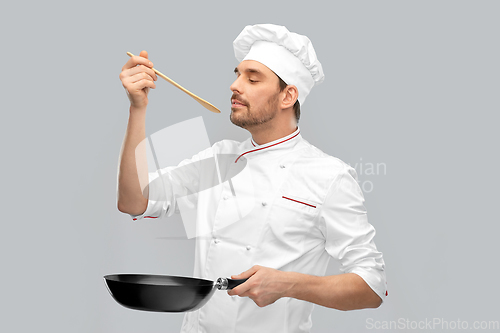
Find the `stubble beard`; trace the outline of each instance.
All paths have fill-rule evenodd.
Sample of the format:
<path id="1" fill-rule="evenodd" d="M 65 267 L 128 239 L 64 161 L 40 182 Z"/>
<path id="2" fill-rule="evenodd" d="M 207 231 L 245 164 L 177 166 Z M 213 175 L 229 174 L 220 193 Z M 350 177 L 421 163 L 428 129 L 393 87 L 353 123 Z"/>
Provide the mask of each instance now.
<path id="1" fill-rule="evenodd" d="M 266 104 L 265 108 L 259 111 L 253 110 L 250 105 L 246 105 L 246 110 L 242 110 L 236 111 L 236 113 L 232 110 L 230 114 L 230 121 L 235 125 L 246 129 L 262 125 L 274 119 L 278 111 L 278 94 L 270 97 Z"/>

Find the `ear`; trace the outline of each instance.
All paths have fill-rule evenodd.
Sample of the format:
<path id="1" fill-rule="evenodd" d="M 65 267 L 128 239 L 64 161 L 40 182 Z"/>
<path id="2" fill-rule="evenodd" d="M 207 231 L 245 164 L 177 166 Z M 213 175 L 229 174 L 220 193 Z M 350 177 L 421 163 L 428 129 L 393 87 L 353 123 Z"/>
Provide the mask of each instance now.
<path id="1" fill-rule="evenodd" d="M 298 89 L 293 85 L 289 85 L 283 90 L 284 96 L 282 100 L 281 106 L 282 107 L 280 108 L 285 109 L 293 107 L 298 98 Z"/>

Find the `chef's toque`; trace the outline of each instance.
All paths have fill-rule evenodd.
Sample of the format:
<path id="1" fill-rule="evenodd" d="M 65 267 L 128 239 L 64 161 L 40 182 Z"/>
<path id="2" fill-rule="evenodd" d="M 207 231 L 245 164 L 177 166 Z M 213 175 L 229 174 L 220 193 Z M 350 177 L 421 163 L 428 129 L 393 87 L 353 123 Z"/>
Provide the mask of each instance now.
<path id="1" fill-rule="evenodd" d="M 295 85 L 298 90 L 298 99 L 301 106 L 314 85 L 321 83 L 324 79 L 324 74 L 321 64 L 317 58 L 315 51 L 311 42 L 308 37 L 291 32 L 286 27 L 270 24 L 257 24 L 259 25 L 246 26 L 243 30 L 233 42 L 236 59 L 240 62 L 244 60 L 254 60 L 261 63 L 270 69 L 284 81 L 288 85 Z"/>

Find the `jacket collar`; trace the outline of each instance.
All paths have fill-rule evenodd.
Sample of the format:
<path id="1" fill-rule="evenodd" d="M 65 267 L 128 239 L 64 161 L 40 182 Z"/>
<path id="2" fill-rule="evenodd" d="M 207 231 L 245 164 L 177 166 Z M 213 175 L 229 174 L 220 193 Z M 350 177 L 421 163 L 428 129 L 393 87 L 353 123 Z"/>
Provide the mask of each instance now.
<path id="1" fill-rule="evenodd" d="M 298 126 L 295 131 L 289 135 L 273 141 L 262 145 L 258 145 L 251 137 L 250 142 L 253 147 L 240 155 L 235 161 L 236 163 L 241 156 L 247 155 L 246 157 L 254 156 L 266 152 L 279 150 L 290 149 L 294 147 L 297 143 L 301 141 L 302 137 Z"/>

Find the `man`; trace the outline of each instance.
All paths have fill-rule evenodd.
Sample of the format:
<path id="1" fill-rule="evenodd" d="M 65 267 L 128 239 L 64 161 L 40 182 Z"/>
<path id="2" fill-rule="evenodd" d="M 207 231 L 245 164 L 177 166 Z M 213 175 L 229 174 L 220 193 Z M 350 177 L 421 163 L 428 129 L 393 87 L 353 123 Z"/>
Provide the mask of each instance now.
<path id="1" fill-rule="evenodd" d="M 245 176 L 235 177 L 235 182 L 224 182 L 196 199 L 197 208 L 203 207 L 197 221 L 198 226 L 209 232 L 211 237 L 198 237 L 196 245 L 195 276 L 213 280 L 228 275 L 236 279 L 250 278 L 227 293 L 217 292 L 202 309 L 185 314 L 182 332 L 310 332 L 313 303 L 342 310 L 378 307 L 386 295 L 384 262 L 373 241 L 375 230 L 367 221 L 363 195 L 357 183 L 355 170 L 341 160 L 327 155 L 304 140 L 297 125 L 302 105 L 313 86 L 323 80 L 323 71 L 308 37 L 289 32 L 285 27 L 265 24 L 246 27 L 234 41 L 235 55 L 240 62 L 235 69 L 236 79 L 231 86 L 231 122 L 249 131 L 252 137 L 243 142 L 224 140 L 181 164 L 195 163 L 216 154 L 234 154 L 236 161 L 226 164 L 229 169 L 246 158 Z M 196 171 L 187 175 L 175 175 L 174 168 L 163 169 L 164 182 L 152 182 L 154 176 L 149 175 L 149 189 L 142 195 L 138 177 L 148 178 L 148 174 L 136 171 L 135 148 L 145 137 L 145 116 L 148 90 L 155 87 L 156 76 L 151 69 L 153 65 L 143 50 L 141 56 L 131 58 L 123 68 L 120 77 L 131 101 L 129 122 L 120 159 L 118 197 L 118 209 L 135 218 L 171 216 L 177 209 L 182 188 L 193 194 L 199 187 Z M 343 275 L 324 276 L 330 256 L 340 261 Z M 234 218 L 236 197 L 254 205 L 248 214 Z"/>

